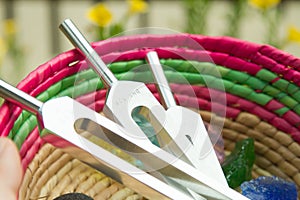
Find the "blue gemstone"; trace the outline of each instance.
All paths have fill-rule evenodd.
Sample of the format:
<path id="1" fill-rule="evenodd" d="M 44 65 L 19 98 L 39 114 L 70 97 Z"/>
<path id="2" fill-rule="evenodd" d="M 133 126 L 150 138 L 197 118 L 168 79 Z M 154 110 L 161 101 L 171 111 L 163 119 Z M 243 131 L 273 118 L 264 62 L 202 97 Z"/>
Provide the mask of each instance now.
<path id="1" fill-rule="evenodd" d="M 281 178 L 273 176 L 272 177 L 268 176 L 262 176 L 248 182 L 244 182 L 241 186 L 242 194 L 252 200 L 297 200 L 297 191 L 295 183 L 287 181 Z"/>

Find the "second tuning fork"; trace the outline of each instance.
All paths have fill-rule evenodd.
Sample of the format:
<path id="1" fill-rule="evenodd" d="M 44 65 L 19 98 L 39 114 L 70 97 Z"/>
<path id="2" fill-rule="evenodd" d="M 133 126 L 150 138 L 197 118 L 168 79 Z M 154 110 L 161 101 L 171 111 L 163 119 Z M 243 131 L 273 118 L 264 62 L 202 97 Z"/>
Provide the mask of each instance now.
<path id="1" fill-rule="evenodd" d="M 175 132 L 170 132 L 170 137 L 184 153 L 184 157 L 196 168 L 204 173 L 210 177 L 218 181 L 223 185 L 228 186 L 226 179 L 223 172 L 220 164 L 214 151 L 214 149 L 203 122 L 199 114 L 187 108 L 177 105 L 170 88 L 159 59 L 157 52 L 153 51 L 147 52 L 147 60 L 149 64 L 157 89 L 161 98 L 162 103 L 166 109 L 170 110 L 178 116 L 182 116 L 181 118 L 182 120 L 178 127 L 180 130 L 178 135 L 171 135 Z M 171 152 L 176 155 L 177 149 L 170 149 Z M 164 143 L 164 141 L 160 141 L 158 142 Z"/>

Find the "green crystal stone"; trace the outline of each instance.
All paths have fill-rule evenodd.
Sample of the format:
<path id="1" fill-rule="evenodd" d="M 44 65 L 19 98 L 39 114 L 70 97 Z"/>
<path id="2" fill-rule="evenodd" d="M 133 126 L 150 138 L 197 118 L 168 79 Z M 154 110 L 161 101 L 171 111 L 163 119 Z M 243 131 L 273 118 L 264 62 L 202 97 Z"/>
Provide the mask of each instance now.
<path id="1" fill-rule="evenodd" d="M 223 164 L 222 163 L 222 168 L 228 183 L 231 188 L 236 188 L 240 186 L 244 181 L 247 181 L 251 179 L 251 173 L 252 169 L 255 159 L 254 142 L 253 138 L 248 138 L 237 142 L 235 148 L 229 156 L 225 158 L 225 160 Z"/>

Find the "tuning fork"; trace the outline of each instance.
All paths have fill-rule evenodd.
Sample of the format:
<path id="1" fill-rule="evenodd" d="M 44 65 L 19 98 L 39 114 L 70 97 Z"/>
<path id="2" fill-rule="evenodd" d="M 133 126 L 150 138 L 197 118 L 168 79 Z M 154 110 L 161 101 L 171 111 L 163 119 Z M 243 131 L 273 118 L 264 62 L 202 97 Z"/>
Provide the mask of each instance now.
<path id="1" fill-rule="evenodd" d="M 200 115 L 190 109 L 177 105 L 166 77 L 164 74 L 163 68 L 160 63 L 158 55 L 155 51 L 151 51 L 147 53 L 147 60 L 150 68 L 159 94 L 161 98 L 162 103 L 166 109 L 170 110 L 176 116 L 181 116 L 181 123 L 176 123 L 179 124 L 180 134 L 178 135 L 174 135 L 170 131 L 170 136 L 173 141 L 181 148 L 184 153 L 186 157 L 195 168 L 203 172 L 207 175 L 225 185 L 228 186 L 226 179 L 223 172 L 220 164 L 215 153 L 213 146 L 210 139 Z M 189 148 L 186 148 L 188 143 L 190 141 Z M 175 124 L 170 124 L 173 126 Z"/>

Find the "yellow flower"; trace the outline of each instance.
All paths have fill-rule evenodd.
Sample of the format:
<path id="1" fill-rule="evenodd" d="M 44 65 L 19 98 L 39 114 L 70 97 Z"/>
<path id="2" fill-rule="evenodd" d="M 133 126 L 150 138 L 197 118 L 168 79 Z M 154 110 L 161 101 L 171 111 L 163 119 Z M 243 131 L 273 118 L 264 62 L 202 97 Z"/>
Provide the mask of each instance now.
<path id="1" fill-rule="evenodd" d="M 300 30 L 298 29 L 294 26 L 290 26 L 288 30 L 288 41 L 293 42 L 295 42 L 300 43 Z"/>
<path id="2" fill-rule="evenodd" d="M 4 21 L 4 34 L 7 36 L 15 35 L 16 33 L 16 25 L 14 20 L 12 19 L 7 19 L 5 20 Z"/>
<path id="3" fill-rule="evenodd" d="M 129 13 L 132 14 L 139 13 L 143 13 L 147 11 L 148 5 L 144 0 L 128 0 L 129 8 Z"/>
<path id="4" fill-rule="evenodd" d="M 105 27 L 106 26 L 110 23 L 112 19 L 112 15 L 110 11 L 108 10 L 104 4 L 100 3 L 97 4 L 91 8 L 89 10 L 87 14 L 88 19 L 96 24 L 101 27 Z"/>
<path id="5" fill-rule="evenodd" d="M 249 2 L 252 6 L 262 10 L 270 9 L 269 8 L 277 6 L 280 2 L 282 0 L 249 0 Z"/>

